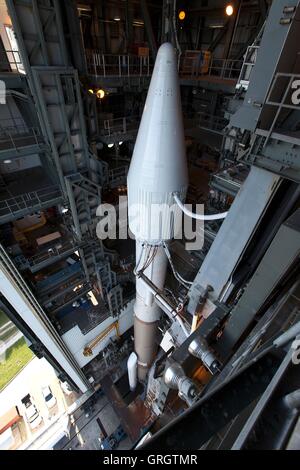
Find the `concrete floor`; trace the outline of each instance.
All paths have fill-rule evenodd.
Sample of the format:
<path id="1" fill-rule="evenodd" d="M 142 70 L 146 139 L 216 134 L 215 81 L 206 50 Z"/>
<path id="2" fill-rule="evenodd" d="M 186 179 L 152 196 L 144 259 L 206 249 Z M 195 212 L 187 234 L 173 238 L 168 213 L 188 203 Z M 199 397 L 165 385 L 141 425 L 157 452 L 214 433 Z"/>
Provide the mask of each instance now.
<path id="1" fill-rule="evenodd" d="M 73 422 L 70 432 L 70 439 L 66 438 L 62 439 L 55 447 L 56 450 L 101 450 L 99 438 L 101 431 L 97 421 L 99 417 L 108 435 L 111 435 L 116 430 L 120 423 L 119 419 L 105 396 L 102 396 L 89 412 L 85 413 L 80 409 L 76 411 L 71 419 Z M 131 449 L 132 443 L 128 437 L 119 443 L 118 449 L 122 450 Z"/>

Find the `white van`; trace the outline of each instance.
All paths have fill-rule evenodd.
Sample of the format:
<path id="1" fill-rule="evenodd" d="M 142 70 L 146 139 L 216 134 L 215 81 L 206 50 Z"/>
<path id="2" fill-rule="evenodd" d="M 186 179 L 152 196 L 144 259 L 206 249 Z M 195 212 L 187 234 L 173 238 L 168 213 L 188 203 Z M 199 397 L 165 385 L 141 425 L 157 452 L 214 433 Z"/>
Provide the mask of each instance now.
<path id="1" fill-rule="evenodd" d="M 31 396 L 28 393 L 21 401 L 23 404 L 25 408 L 25 416 L 27 421 L 32 429 L 34 429 L 38 427 L 41 423 L 42 422 L 42 418 L 34 404 L 33 404 Z"/>

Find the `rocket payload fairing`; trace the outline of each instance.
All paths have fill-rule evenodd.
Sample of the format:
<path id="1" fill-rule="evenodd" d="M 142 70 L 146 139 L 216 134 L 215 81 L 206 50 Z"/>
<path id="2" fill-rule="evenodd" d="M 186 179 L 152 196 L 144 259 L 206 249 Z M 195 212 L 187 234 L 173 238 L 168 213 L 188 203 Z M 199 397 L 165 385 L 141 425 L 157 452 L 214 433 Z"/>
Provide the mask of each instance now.
<path id="1" fill-rule="evenodd" d="M 173 238 L 176 230 L 174 220 L 178 220 L 180 209 L 174 202 L 174 192 L 182 201 L 185 197 L 188 183 L 188 178 L 179 82 L 177 68 L 177 58 L 173 46 L 169 43 L 164 43 L 159 49 L 139 129 L 127 180 L 128 188 L 128 199 L 129 227 L 136 239 L 136 271 L 142 270 L 158 289 L 163 289 L 165 280 L 167 265 L 167 259 L 162 244 Z M 136 300 L 134 308 L 135 317 L 134 323 L 135 350 L 138 360 L 138 376 L 140 380 L 144 380 L 154 359 L 157 347 L 156 343 L 157 325 L 161 312 L 155 301 L 154 297 L 141 280 L 137 277 L 136 286 Z"/>

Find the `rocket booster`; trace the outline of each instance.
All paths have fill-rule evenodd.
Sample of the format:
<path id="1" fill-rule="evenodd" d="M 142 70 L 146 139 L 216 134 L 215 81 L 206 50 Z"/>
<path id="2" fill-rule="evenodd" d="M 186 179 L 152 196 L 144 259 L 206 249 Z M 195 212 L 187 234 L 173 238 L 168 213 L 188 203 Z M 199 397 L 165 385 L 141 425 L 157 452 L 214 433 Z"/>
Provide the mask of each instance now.
<path id="1" fill-rule="evenodd" d="M 184 200 L 188 184 L 188 178 L 179 82 L 177 68 L 177 60 L 174 48 L 170 43 L 164 43 L 159 49 L 139 129 L 127 179 L 128 191 L 129 228 L 136 238 L 136 255 L 137 271 L 141 270 L 159 289 L 163 289 L 165 280 L 167 265 L 167 259 L 162 244 L 174 237 L 176 228 L 174 222 L 179 216 L 181 211 L 174 201 L 174 192 L 182 200 Z M 134 310 L 135 317 L 134 322 L 135 350 L 138 360 L 138 375 L 140 380 L 144 380 L 155 356 L 156 348 L 157 323 L 160 317 L 161 312 L 155 301 L 153 296 L 142 281 L 137 277 L 136 288 L 136 300 Z"/>

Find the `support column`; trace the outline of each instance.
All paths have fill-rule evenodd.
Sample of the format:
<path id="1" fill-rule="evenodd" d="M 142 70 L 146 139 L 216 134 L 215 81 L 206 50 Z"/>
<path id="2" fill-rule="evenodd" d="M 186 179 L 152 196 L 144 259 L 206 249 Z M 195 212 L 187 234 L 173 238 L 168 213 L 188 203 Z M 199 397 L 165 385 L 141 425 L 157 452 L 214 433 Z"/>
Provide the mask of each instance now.
<path id="1" fill-rule="evenodd" d="M 141 7 L 144 21 L 148 40 L 152 55 L 153 58 L 155 59 L 157 52 L 157 47 L 154 35 L 148 8 L 146 0 L 141 0 Z"/>

